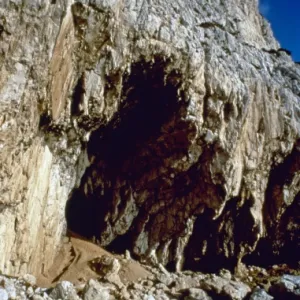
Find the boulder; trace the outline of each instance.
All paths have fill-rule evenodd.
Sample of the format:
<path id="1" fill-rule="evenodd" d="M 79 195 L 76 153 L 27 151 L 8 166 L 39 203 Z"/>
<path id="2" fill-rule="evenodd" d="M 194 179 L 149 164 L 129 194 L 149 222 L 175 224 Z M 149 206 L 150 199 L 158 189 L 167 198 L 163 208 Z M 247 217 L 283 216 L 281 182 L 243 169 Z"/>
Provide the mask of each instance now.
<path id="1" fill-rule="evenodd" d="M 250 300 L 271 300 L 275 298 L 273 297 L 267 293 L 264 289 L 258 288 L 256 288 L 251 295 L 249 299 Z"/>
<path id="2" fill-rule="evenodd" d="M 188 295 L 184 297 L 184 300 L 212 300 L 212 298 L 208 296 L 208 295 L 204 290 L 195 288 L 192 288 L 188 290 Z"/>
<path id="3" fill-rule="evenodd" d="M 76 290 L 74 286 L 71 282 L 65 281 L 61 281 L 63 282 L 60 282 L 54 287 L 49 296 L 53 299 L 58 300 L 58 299 L 73 300 L 79 300 Z"/>
<path id="4" fill-rule="evenodd" d="M 300 299 L 300 276 L 288 275 L 284 275 L 274 284 L 270 287 L 270 291 L 271 295 L 275 297 L 277 299 Z"/>
<path id="5" fill-rule="evenodd" d="M 98 282 L 94 280 L 90 279 L 92 280 L 89 280 L 83 292 L 83 299 L 86 300 L 111 300 L 115 298 L 111 296 L 111 290 L 108 288 L 103 286 Z"/>

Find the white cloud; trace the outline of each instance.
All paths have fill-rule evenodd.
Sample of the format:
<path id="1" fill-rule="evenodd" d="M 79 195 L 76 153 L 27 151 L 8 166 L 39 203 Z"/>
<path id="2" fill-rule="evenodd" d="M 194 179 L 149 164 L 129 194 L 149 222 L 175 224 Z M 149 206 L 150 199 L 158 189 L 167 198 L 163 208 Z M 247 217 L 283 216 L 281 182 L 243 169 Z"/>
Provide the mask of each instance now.
<path id="1" fill-rule="evenodd" d="M 259 5 L 259 9 L 262 15 L 267 16 L 268 16 L 269 12 L 270 14 L 271 7 L 269 2 L 267 1 L 269 0 L 260 0 Z"/>

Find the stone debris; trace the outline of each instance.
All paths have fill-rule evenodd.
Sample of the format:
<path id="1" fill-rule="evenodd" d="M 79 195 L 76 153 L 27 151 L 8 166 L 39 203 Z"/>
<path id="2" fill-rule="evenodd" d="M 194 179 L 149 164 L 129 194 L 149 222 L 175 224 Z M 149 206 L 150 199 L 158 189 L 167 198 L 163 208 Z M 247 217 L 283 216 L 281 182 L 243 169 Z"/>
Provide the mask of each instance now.
<path id="1" fill-rule="evenodd" d="M 67 281 L 61 281 L 56 283 L 53 287 L 47 288 L 42 288 L 35 285 L 30 285 L 21 278 L 12 278 L 1 275 L 0 280 L 0 300 L 112 300 L 116 299 L 133 300 L 208 300 L 221 299 L 244 300 L 266 300 L 299 299 L 300 291 L 300 276 L 284 275 L 271 285 L 269 292 L 257 285 L 252 288 L 234 276 L 228 271 L 222 271 L 220 275 L 198 273 L 189 271 L 185 272 L 175 273 L 169 272 L 169 275 L 162 273 L 159 267 L 151 269 L 154 275 L 149 279 L 144 279 L 119 286 L 111 282 L 107 278 L 91 279 L 84 283 L 75 285 Z M 161 280 L 159 274 L 169 278 L 169 285 L 164 284 Z"/>
<path id="2" fill-rule="evenodd" d="M 33 286 L 36 285 L 36 280 L 35 276 L 34 276 L 30 274 L 25 274 L 22 278 L 26 284 Z"/>
<path id="3" fill-rule="evenodd" d="M 9 298 L 11 299 L 15 299 L 16 297 L 16 289 L 14 280 L 9 279 L 4 277 L 5 276 L 0 276 L 0 287 L 3 287 L 7 293 Z"/>
<path id="4" fill-rule="evenodd" d="M 49 296 L 53 299 L 57 299 L 74 300 L 79 300 L 76 290 L 72 283 L 67 281 L 61 281 L 63 282 L 59 282 L 51 292 Z"/>
<path id="5" fill-rule="evenodd" d="M 119 274 L 120 268 L 121 270 L 121 265 L 118 259 L 111 256 L 105 255 L 102 256 L 98 258 L 96 258 L 92 261 L 91 261 L 90 265 L 93 270 L 100 275 L 105 279 L 110 282 L 116 284 L 120 289 L 123 285 L 123 284 L 120 279 Z"/>
<path id="6" fill-rule="evenodd" d="M 108 300 L 113 299 L 112 296 L 112 294 L 113 290 L 103 286 L 98 282 L 94 280 L 89 280 L 83 292 L 83 299 L 86 300 Z"/>
<path id="7" fill-rule="evenodd" d="M 8 300 L 9 298 L 8 292 L 4 289 L 2 288 L 0 288 L 0 300 Z"/>
<path id="8" fill-rule="evenodd" d="M 126 250 L 125 253 L 125 258 L 126 260 L 130 260 L 131 259 L 131 255 L 129 250 Z"/>
<path id="9" fill-rule="evenodd" d="M 240 300 L 245 299 L 245 298 L 251 291 L 250 287 L 242 282 L 230 280 L 226 278 L 218 277 L 220 276 L 211 275 L 210 278 L 202 280 L 200 284 L 201 288 L 207 291 L 210 291 L 217 295 L 222 296 L 228 297 L 231 299 L 236 300 Z"/>
<path id="10" fill-rule="evenodd" d="M 283 275 L 273 286 L 270 287 L 270 294 L 275 297 L 276 300 L 278 298 L 283 299 L 300 299 L 300 276 L 287 275 Z"/>
<path id="11" fill-rule="evenodd" d="M 249 299 L 250 300 L 271 300 L 275 298 L 273 297 L 267 293 L 264 289 L 260 288 L 256 288 L 251 295 Z"/>
<path id="12" fill-rule="evenodd" d="M 192 288 L 188 290 L 189 295 L 184 297 L 184 300 L 212 300 L 212 299 L 204 290 L 195 288 Z"/>
<path id="13" fill-rule="evenodd" d="M 94 268 L 96 272 L 104 276 L 108 277 L 112 275 L 118 274 L 121 266 L 120 267 L 120 262 L 115 258 L 111 256 L 106 255 L 102 255 L 101 257 L 94 259 L 91 263 Z"/>

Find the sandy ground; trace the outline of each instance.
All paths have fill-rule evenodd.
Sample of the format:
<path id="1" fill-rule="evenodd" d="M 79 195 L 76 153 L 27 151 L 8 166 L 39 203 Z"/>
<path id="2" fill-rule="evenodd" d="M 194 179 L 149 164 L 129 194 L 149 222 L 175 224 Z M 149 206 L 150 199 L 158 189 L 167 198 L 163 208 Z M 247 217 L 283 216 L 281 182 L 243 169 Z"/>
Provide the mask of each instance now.
<path id="1" fill-rule="evenodd" d="M 126 260 L 117 255 L 113 255 L 97 245 L 80 238 L 71 237 L 63 243 L 62 247 L 55 260 L 51 268 L 44 273 L 37 276 L 37 285 L 43 287 L 50 287 L 59 281 L 66 280 L 75 284 L 75 285 L 83 283 L 92 278 L 100 278 L 101 276 L 92 270 L 90 266 L 91 261 L 104 255 L 113 256 L 120 259 L 121 267 L 119 274 L 120 278 L 123 283 L 133 282 L 139 279 L 148 277 L 150 274 L 144 267 L 134 260 Z"/>

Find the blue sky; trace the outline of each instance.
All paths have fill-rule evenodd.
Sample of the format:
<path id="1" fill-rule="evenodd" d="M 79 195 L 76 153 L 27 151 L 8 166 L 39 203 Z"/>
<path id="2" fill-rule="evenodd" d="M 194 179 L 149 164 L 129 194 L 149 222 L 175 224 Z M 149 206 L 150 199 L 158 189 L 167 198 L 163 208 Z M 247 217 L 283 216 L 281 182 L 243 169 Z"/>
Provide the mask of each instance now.
<path id="1" fill-rule="evenodd" d="M 294 61 L 300 61 L 300 0 L 260 0 L 260 12 L 268 19 L 271 24 L 275 37 L 280 41 L 281 47 L 286 49 L 291 50 Z"/>

